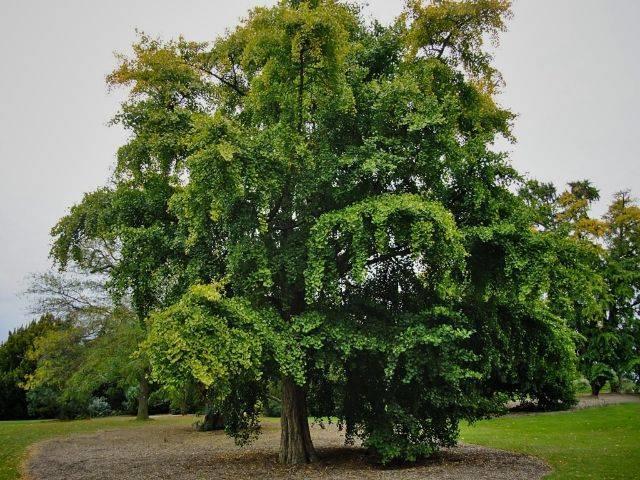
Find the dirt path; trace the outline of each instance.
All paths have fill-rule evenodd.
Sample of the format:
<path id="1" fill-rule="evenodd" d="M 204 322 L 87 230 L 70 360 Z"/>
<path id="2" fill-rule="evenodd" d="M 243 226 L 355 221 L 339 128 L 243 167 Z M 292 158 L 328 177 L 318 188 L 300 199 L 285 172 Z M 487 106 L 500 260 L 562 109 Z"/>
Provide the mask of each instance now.
<path id="1" fill-rule="evenodd" d="M 578 409 L 601 406 L 628 403 L 640 403 L 640 395 L 635 394 L 625 394 L 603 393 L 596 397 L 590 395 L 580 396 L 579 401 L 575 408 Z"/>
<path id="2" fill-rule="evenodd" d="M 312 436 L 322 460 L 313 466 L 297 467 L 285 467 L 275 462 L 280 431 L 277 424 L 266 424 L 260 439 L 249 447 L 239 448 L 221 432 L 199 433 L 183 426 L 165 427 L 151 424 L 143 427 L 113 430 L 46 441 L 35 447 L 26 465 L 27 475 L 33 480 L 46 480 L 107 479 L 111 480 L 170 479 L 182 480 L 219 479 L 261 479 L 276 478 L 299 479 L 411 479 L 449 480 L 468 479 L 480 480 L 497 479 L 512 480 L 540 478 L 550 470 L 542 461 L 534 458 L 476 446 L 462 446 L 444 451 L 437 460 L 402 469 L 384 469 L 368 464 L 361 449 L 344 447 L 342 435 L 333 426 L 323 430 L 318 427 L 312 428 Z"/>
<path id="3" fill-rule="evenodd" d="M 604 393 L 596 397 L 589 395 L 581 395 L 577 396 L 578 402 L 571 410 L 578 410 L 586 408 L 596 407 L 628 403 L 640 403 L 640 395 L 636 394 L 626 394 Z M 520 401 L 512 401 L 507 403 L 507 407 L 510 411 L 510 414 L 517 415 L 532 413 L 540 413 L 534 408 L 522 408 Z"/>

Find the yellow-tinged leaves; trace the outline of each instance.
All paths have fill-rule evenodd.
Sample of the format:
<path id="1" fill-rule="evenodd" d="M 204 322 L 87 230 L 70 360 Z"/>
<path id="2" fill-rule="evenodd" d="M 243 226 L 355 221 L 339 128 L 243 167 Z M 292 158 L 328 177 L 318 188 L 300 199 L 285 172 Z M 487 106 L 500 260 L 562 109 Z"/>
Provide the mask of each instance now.
<path id="1" fill-rule="evenodd" d="M 222 142 L 217 145 L 218 151 L 223 158 L 228 162 L 229 162 L 233 159 L 234 153 L 238 151 L 237 147 L 236 147 L 230 143 L 226 142 Z"/>
<path id="2" fill-rule="evenodd" d="M 452 271 L 461 271 L 465 254 L 461 235 L 451 214 L 438 203 L 428 201 L 416 195 L 406 194 L 393 195 L 389 194 L 371 198 L 341 210 L 324 214 L 314 226 L 309 243 L 310 259 L 306 274 L 308 300 L 317 299 L 320 292 L 325 292 L 329 297 L 338 295 L 335 289 L 344 275 L 351 275 L 356 282 L 364 282 L 368 269 L 377 263 L 391 260 L 395 257 L 411 256 L 415 259 L 419 277 L 426 283 L 433 283 L 433 289 L 443 294 L 453 293 L 450 275 Z M 341 264 L 351 265 L 346 271 Z M 446 285 L 444 289 L 438 287 Z"/>

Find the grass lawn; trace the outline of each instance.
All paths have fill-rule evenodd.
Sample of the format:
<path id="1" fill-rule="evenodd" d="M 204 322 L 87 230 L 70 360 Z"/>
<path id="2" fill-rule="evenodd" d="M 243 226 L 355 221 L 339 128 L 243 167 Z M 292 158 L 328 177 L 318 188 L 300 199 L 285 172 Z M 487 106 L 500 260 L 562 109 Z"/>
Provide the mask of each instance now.
<path id="1" fill-rule="evenodd" d="M 0 480 L 15 480 L 20 478 L 20 466 L 28 446 L 41 440 L 56 436 L 68 435 L 74 433 L 88 433 L 100 430 L 116 428 L 134 428 L 142 425 L 146 422 L 139 422 L 131 417 L 110 417 L 101 419 L 66 421 L 46 420 L 0 421 Z M 156 424 L 188 424 L 194 422 L 193 417 L 189 416 L 184 417 L 176 416 L 174 417 L 164 417 L 152 420 Z"/>
<path id="2" fill-rule="evenodd" d="M 463 441 L 498 448 L 530 454 L 546 460 L 555 469 L 550 479 L 640 479 L 640 404 L 627 404 L 593 408 L 567 413 L 546 413 L 503 417 L 463 427 L 461 435 Z M 19 467 L 28 446 L 40 440 L 54 436 L 116 428 L 133 428 L 144 424 L 129 417 L 110 417 L 112 418 L 63 422 L 59 421 L 10 421 L 0 422 L 0 480 L 15 480 L 19 478 Z M 193 423 L 193 417 L 176 417 L 155 418 L 154 424 L 183 425 Z"/>
<path id="3" fill-rule="evenodd" d="M 591 408 L 572 412 L 546 413 L 504 417 L 480 422 L 472 426 L 462 428 L 461 441 L 525 453 L 544 459 L 553 467 L 554 471 L 548 479 L 640 479 L 640 403 Z"/>

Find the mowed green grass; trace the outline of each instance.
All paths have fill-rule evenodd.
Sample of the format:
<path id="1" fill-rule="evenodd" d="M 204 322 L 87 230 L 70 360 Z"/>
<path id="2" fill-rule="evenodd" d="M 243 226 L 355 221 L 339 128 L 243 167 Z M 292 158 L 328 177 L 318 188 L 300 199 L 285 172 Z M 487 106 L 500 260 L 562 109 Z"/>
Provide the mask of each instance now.
<path id="1" fill-rule="evenodd" d="M 109 417 L 97 419 L 66 421 L 46 420 L 0 421 L 0 480 L 15 480 L 20 478 L 20 466 L 25 456 L 28 446 L 41 440 L 57 436 L 64 436 L 76 433 L 88 433 L 116 428 L 135 428 L 146 424 L 146 422 L 140 422 L 131 417 Z M 172 424 L 181 425 L 193 423 L 194 419 L 190 416 L 164 416 L 151 420 L 155 424 Z"/>
<path id="2" fill-rule="evenodd" d="M 640 479 L 640 403 L 592 408 L 574 412 L 550 413 L 510 416 L 479 422 L 475 425 L 462 427 L 461 437 L 462 441 L 534 455 L 547 461 L 554 469 L 549 479 Z M 112 417 L 103 419 L 71 421 L 12 421 L 0 422 L 0 480 L 15 480 L 20 478 L 20 466 L 29 445 L 41 440 L 55 436 L 117 428 L 134 428 L 146 424 L 127 417 Z M 174 416 L 155 419 L 153 424 L 164 425 L 187 425 L 193 422 L 193 417 Z"/>
<path id="3" fill-rule="evenodd" d="M 623 479 L 627 480 L 640 479 L 640 403 L 597 407 L 571 412 L 545 413 L 510 416 L 479 422 L 472 426 L 462 427 L 461 440 L 467 443 L 473 443 L 532 455 L 547 461 L 554 470 L 548 479 L 593 479 L 604 480 Z"/>

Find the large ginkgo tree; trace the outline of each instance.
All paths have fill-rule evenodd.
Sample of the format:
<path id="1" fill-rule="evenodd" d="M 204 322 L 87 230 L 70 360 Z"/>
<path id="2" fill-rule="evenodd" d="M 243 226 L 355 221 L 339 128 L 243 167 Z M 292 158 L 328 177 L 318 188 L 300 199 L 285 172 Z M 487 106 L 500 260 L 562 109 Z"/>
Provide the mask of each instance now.
<path id="1" fill-rule="evenodd" d="M 149 359 L 154 380 L 171 385 L 194 380 L 208 387 L 228 431 L 242 443 L 258 433 L 261 408 L 269 385 L 282 385 L 280 461 L 299 464 L 316 459 L 307 417 L 335 417 L 350 441 L 360 441 L 383 462 L 414 459 L 456 442 L 459 421 L 476 419 L 500 411 L 506 399 L 525 397 L 555 408 L 572 403 L 573 344 L 562 319 L 552 314 L 546 304 L 550 273 L 544 257 L 554 248 L 533 227 L 529 210 L 511 186 L 520 179 L 505 157 L 491 146 L 498 137 L 511 138 L 512 114 L 493 99 L 502 82 L 483 43 L 503 30 L 509 13 L 509 0 L 409 1 L 403 14 L 391 26 L 367 23 L 357 6 L 333 0 L 282 1 L 273 7 L 253 9 L 239 26 L 208 45 L 180 40 L 164 43 L 144 37 L 110 79 L 131 86 L 132 97 L 125 107 L 125 120 L 145 134 L 124 150 L 129 176 L 117 179 L 111 204 L 123 210 L 101 220 L 100 225 L 124 223 L 108 230 L 113 243 L 121 246 L 114 284 L 122 289 L 142 287 L 148 336 L 141 350 Z M 60 242 L 58 252 L 66 252 L 73 242 Z"/>

